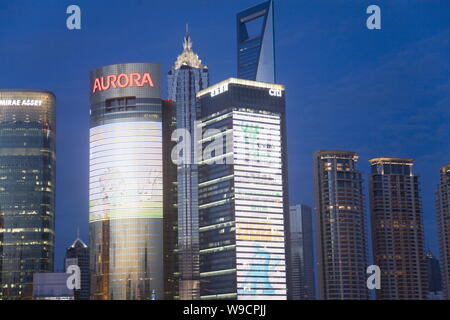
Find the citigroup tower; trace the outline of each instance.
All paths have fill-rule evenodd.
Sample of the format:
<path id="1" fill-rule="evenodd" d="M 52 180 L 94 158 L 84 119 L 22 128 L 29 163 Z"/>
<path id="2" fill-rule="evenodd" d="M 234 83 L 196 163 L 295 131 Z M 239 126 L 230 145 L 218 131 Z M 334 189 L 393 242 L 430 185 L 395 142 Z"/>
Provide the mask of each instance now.
<path id="1" fill-rule="evenodd" d="M 92 70 L 90 76 L 90 145 L 89 176 L 89 212 L 91 255 L 91 286 L 93 299 L 141 300 L 163 297 L 163 195 L 162 172 L 162 114 L 160 84 L 160 65 L 148 63 L 128 63 L 106 66 Z"/>

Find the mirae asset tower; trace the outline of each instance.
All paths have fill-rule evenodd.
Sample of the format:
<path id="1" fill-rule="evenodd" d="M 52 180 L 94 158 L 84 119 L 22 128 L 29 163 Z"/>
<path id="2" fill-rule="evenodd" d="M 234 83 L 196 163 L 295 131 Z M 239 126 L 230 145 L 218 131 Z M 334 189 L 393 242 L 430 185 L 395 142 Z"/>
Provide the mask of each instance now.
<path id="1" fill-rule="evenodd" d="M 55 97 L 52 92 L 44 91 L 22 90 L 0 90 L 0 299 L 30 299 L 32 294 L 33 272 L 53 272 L 55 240 L 55 134 Z"/>
<path id="2" fill-rule="evenodd" d="M 90 74 L 90 139 L 89 184 L 90 257 L 91 269 L 91 298 L 96 299 L 144 300 L 153 297 L 163 298 L 164 293 L 163 252 L 163 190 L 162 173 L 163 167 L 162 134 L 162 105 L 160 89 L 160 66 L 152 63 L 129 63 L 106 66 L 92 70 Z"/>

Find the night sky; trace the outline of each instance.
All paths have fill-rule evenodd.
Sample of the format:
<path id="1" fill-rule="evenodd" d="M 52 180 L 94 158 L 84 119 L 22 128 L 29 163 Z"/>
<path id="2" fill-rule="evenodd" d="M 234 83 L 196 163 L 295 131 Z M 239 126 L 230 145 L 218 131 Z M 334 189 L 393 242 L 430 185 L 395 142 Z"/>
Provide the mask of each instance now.
<path id="1" fill-rule="evenodd" d="M 414 170 L 420 177 L 422 192 L 427 246 L 437 253 L 434 195 L 440 167 L 450 161 L 450 0 L 437 1 L 395 0 L 353 0 L 278 0 L 275 4 L 276 54 L 277 82 L 287 85 L 287 103 L 290 200 L 292 204 L 301 203 L 313 206 L 312 152 L 321 149 L 341 149 L 355 151 L 360 155 L 359 167 L 367 180 L 369 158 L 381 156 L 411 157 L 416 159 Z M 89 70 L 112 63 L 147 62 L 160 63 L 162 67 L 163 97 L 167 96 L 166 74 L 181 51 L 185 27 L 188 22 L 195 52 L 209 68 L 212 84 L 236 75 L 236 35 L 235 16 L 237 12 L 262 2 L 258 0 L 221 1 L 215 0 L 164 1 L 150 0 L 70 0 L 10 1 L 0 0 L 0 88 L 23 88 L 52 90 L 57 96 L 57 195 L 56 218 L 57 252 L 55 264 L 60 271 L 65 250 L 76 237 L 78 227 L 83 240 L 88 241 L 88 190 Z M 74 3 L 81 7 L 82 29 L 71 31 L 66 28 L 66 7 Z M 366 29 L 366 7 L 374 3 L 381 7 L 382 30 Z"/>

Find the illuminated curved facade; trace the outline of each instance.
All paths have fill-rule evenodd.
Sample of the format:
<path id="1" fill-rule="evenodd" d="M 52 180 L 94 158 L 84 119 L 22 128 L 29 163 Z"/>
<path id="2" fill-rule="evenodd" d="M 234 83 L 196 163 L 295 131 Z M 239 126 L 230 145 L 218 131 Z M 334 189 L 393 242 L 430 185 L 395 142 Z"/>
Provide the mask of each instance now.
<path id="1" fill-rule="evenodd" d="M 30 299 L 32 294 L 33 273 L 40 272 L 53 272 L 54 250 L 55 183 L 55 97 L 51 92 L 43 91 L 17 90 L 0 90 L 0 300 L 7 299 Z"/>
<path id="2" fill-rule="evenodd" d="M 162 112 L 160 94 L 160 70 L 159 65 L 147 63 L 133 63 L 107 66 L 91 71 L 90 160 L 89 197 L 90 241 L 91 245 L 91 283 L 93 299 L 139 300 L 163 297 L 163 194 L 162 171 Z"/>

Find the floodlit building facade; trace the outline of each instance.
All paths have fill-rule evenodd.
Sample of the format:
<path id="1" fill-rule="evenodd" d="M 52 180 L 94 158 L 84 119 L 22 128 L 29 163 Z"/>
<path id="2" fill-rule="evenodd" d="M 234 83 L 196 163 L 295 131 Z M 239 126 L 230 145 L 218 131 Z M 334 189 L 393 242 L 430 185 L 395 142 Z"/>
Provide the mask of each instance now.
<path id="1" fill-rule="evenodd" d="M 286 255 L 285 232 L 289 214 L 287 186 L 285 91 L 284 86 L 280 85 L 231 78 L 200 91 L 197 96 L 201 117 L 198 126 L 199 130 L 197 160 L 199 164 L 199 193 L 200 299 L 287 299 L 286 276 Z"/>
<path id="2" fill-rule="evenodd" d="M 160 89 L 160 65 L 148 63 L 128 63 L 101 67 L 91 71 L 90 100 L 89 212 L 90 234 L 91 299 L 135 300 L 164 299 L 163 238 L 164 229 L 163 214 L 163 142 L 162 105 Z"/>

